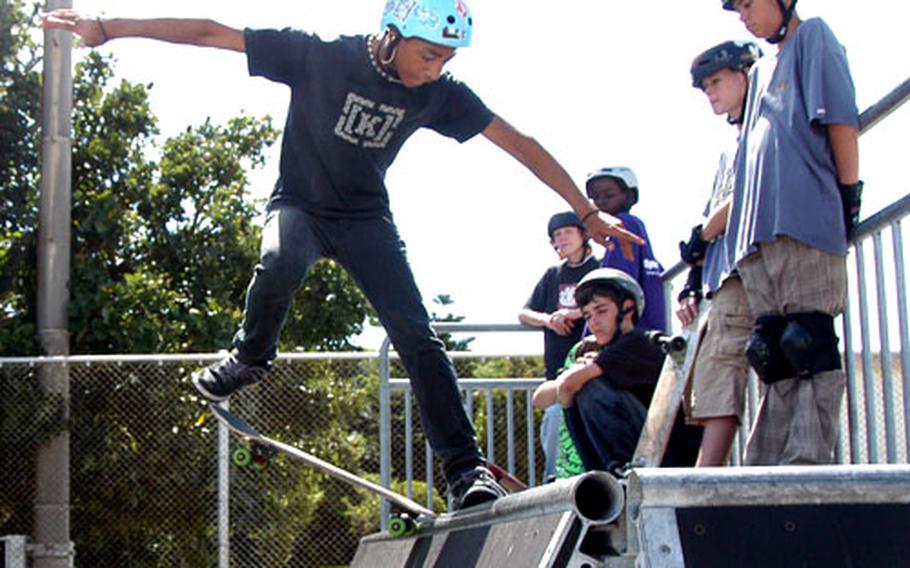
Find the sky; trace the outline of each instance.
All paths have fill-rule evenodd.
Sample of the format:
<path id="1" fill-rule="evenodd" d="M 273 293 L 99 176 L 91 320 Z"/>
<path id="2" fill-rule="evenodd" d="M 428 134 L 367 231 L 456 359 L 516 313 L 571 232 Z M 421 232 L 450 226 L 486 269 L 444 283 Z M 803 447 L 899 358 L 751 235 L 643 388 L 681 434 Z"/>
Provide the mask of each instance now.
<path id="1" fill-rule="evenodd" d="M 582 188 L 587 172 L 606 165 L 632 166 L 639 179 L 641 200 L 632 211 L 646 222 L 657 258 L 668 268 L 678 260 L 677 244 L 697 222 L 710 192 L 719 152 L 733 132 L 722 117 L 714 116 L 703 93 L 691 87 L 689 67 L 695 55 L 726 39 L 752 39 L 735 14 L 722 10 L 720 0 L 518 2 L 514 0 L 469 0 L 475 23 L 473 45 L 460 50 L 447 69 L 469 85 L 494 112 L 545 146 Z M 425 301 L 439 294 L 450 294 L 456 303 L 444 310 L 429 303 L 430 311 L 452 311 L 472 323 L 517 323 L 517 314 L 544 270 L 556 261 L 545 230 L 551 214 L 568 209 L 564 201 L 516 162 L 481 136 L 461 144 L 424 130 L 408 141 L 387 176 L 392 209 Z M 289 95 L 287 87 L 248 76 L 244 55 L 128 38 L 98 48 L 115 55 L 116 77 L 152 85 L 150 102 L 165 137 L 210 119 L 220 123 L 235 115 L 272 116 L 276 127 L 283 126 Z M 233 27 L 300 28 L 327 37 L 378 31 L 384 0 L 217 0 L 139 2 L 131 0 L 72 0 L 74 9 L 114 17 L 207 17 Z M 910 2 L 889 0 L 798 0 L 801 18 L 823 17 L 847 49 L 861 112 L 910 76 L 910 48 L 904 39 L 906 22 L 910 20 Z M 862 215 L 872 214 L 910 191 L 904 166 L 910 144 L 910 110 L 905 106 L 860 140 L 861 176 L 866 183 Z M 543 347 L 539 334 L 481 337 L 475 343 L 481 350 L 535 352 Z M 278 143 L 264 169 L 251 172 L 251 197 L 267 197 L 278 174 Z M 374 329 L 358 340 L 363 347 L 376 348 L 383 335 Z"/>

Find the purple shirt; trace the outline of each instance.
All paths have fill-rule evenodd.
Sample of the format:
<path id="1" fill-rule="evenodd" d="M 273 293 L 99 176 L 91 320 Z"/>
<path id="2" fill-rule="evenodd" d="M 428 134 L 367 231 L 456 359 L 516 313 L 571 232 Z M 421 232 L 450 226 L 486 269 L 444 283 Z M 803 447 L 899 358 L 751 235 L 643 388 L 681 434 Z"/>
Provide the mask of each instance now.
<path id="1" fill-rule="evenodd" d="M 655 258 L 644 223 L 637 217 L 629 213 L 620 213 L 616 215 L 623 223 L 626 229 L 634 233 L 646 241 L 645 245 L 633 245 L 634 257 L 631 261 L 625 258 L 620 247 L 613 242 L 609 242 L 602 263 L 602 267 L 616 268 L 625 272 L 633 277 L 639 284 L 644 292 L 645 300 L 645 309 L 636 326 L 639 330 L 666 330 L 666 311 L 661 276 L 664 268 Z"/>

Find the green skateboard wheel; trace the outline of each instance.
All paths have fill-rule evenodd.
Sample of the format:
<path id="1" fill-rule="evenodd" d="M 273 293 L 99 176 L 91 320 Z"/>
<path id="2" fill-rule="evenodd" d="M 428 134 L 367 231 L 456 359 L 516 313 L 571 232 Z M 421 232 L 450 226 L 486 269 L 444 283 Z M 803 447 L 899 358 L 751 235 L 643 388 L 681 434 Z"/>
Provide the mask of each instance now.
<path id="1" fill-rule="evenodd" d="M 388 531 L 391 536 L 396 537 L 404 537 L 412 535 L 416 532 L 416 526 L 413 520 L 408 517 L 399 516 L 395 516 L 390 519 L 388 526 Z"/>
<path id="2" fill-rule="evenodd" d="M 246 448 L 241 447 L 234 450 L 232 457 L 234 464 L 240 467 L 244 467 L 250 464 L 252 461 L 253 456 L 251 451 Z"/>

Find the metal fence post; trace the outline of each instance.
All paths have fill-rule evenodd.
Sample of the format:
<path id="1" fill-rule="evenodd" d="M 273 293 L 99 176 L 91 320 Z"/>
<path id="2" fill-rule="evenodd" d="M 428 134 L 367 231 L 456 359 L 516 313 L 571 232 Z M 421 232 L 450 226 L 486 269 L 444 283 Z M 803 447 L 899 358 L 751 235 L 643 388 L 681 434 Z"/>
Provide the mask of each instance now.
<path id="1" fill-rule="evenodd" d="M 380 460 L 380 476 L 381 484 L 387 488 L 391 486 L 391 420 L 390 397 L 390 368 L 389 353 L 391 346 L 390 338 L 386 337 L 383 342 L 379 352 L 380 391 L 379 396 L 380 410 L 379 414 Z M 388 502 L 382 499 L 380 510 L 380 526 L 382 530 L 386 530 L 388 517 L 390 511 Z"/>
<path id="2" fill-rule="evenodd" d="M 217 459 L 218 493 L 217 497 L 218 505 L 218 568 L 229 568 L 230 562 L 230 459 L 229 431 L 222 422 L 218 420 Z M 225 410 L 229 410 L 229 402 L 225 401 L 220 404 Z"/>

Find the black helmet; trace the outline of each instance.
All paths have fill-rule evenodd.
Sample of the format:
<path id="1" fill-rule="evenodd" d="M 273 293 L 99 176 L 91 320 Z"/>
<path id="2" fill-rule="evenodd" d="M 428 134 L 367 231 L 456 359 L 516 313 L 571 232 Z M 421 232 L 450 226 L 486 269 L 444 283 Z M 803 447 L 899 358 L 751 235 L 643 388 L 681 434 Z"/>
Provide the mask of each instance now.
<path id="1" fill-rule="evenodd" d="M 599 268 L 587 273 L 578 284 L 575 290 L 576 299 L 588 289 L 598 286 L 609 287 L 619 292 L 621 299 L 632 299 L 635 304 L 634 308 L 637 318 L 641 318 L 645 305 L 644 292 L 638 282 L 627 273 L 621 270 L 613 268 Z M 620 318 L 623 313 L 620 309 Z"/>
<path id="2" fill-rule="evenodd" d="M 577 215 L 571 211 L 564 212 L 555 214 L 549 220 L 547 229 L 549 238 L 553 239 L 553 234 L 557 229 L 568 226 L 574 226 L 579 228 L 583 234 L 587 231 L 585 227 Z"/>
<path id="3" fill-rule="evenodd" d="M 775 35 L 769 38 L 765 38 L 769 43 L 774 44 L 780 43 L 786 35 L 788 27 L 796 6 L 797 0 L 792 0 L 789 7 L 785 5 L 783 0 L 777 0 L 783 18 L 781 26 Z M 722 0 L 722 5 L 723 9 L 731 11 L 736 11 L 735 4 L 735 0 Z"/>
<path id="4" fill-rule="evenodd" d="M 690 71 L 693 87 L 702 88 L 702 83 L 705 78 L 722 69 L 730 69 L 734 71 L 746 71 L 763 55 L 758 45 L 750 41 L 726 41 L 707 50 L 696 57 L 692 63 Z"/>

